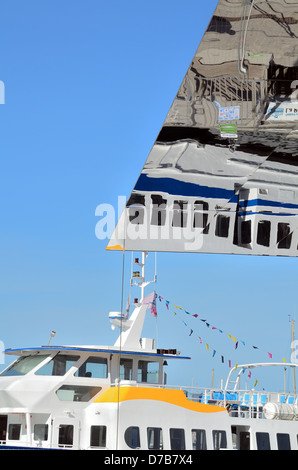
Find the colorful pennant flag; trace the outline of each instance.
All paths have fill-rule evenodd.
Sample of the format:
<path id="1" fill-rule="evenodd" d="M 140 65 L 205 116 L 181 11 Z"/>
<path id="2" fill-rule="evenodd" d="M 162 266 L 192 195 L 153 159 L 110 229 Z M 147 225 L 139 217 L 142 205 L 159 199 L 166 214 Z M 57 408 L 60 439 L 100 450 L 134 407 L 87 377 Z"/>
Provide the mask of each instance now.
<path id="1" fill-rule="evenodd" d="M 171 305 L 182 312 L 183 311 L 186 315 L 191 316 L 198 319 L 202 322 L 205 323 L 206 327 L 213 330 L 217 330 L 219 333 L 224 334 L 223 330 L 215 326 L 211 325 L 211 323 L 204 318 L 199 318 L 199 314 L 193 314 L 185 310 L 181 307 L 166 300 L 162 296 L 158 296 L 160 301 L 164 300 L 167 310 L 169 310 Z M 240 344 L 247 347 L 247 342 L 242 340 L 238 340 L 236 337 L 229 333 L 227 335 L 234 343 L 234 349 L 236 350 Z M 260 350 L 260 348 L 254 345 L 251 345 L 253 349 Z M 272 353 L 267 352 L 269 358 L 272 359 Z M 193 335 L 193 331 L 191 328 L 189 336 Z M 206 343 L 207 350 L 209 351 L 209 344 Z M 217 351 L 214 349 L 213 356 L 214 357 Z M 201 344 L 202 344 L 202 338 L 198 337 Z M 224 356 L 220 356 L 222 357 L 222 362 L 224 362 Z M 176 311 L 174 311 L 174 315 L 178 315 Z M 231 368 L 231 362 L 229 359 L 229 365 Z M 187 324 L 183 321 L 184 325 L 187 326 Z M 283 358 L 284 362 L 287 362 L 284 360 Z"/>

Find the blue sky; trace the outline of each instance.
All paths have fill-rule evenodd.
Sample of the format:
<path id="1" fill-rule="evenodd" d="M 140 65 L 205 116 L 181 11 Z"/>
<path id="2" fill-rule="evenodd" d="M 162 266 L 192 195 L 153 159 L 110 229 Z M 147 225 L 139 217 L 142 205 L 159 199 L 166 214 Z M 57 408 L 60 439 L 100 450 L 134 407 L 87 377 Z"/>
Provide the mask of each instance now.
<path id="1" fill-rule="evenodd" d="M 57 331 L 53 344 L 112 344 L 117 338 L 109 326 L 108 312 L 121 309 L 122 253 L 105 252 L 107 241 L 95 237 L 96 207 L 103 202 L 117 207 L 118 196 L 129 196 L 215 8 L 216 0 L 207 2 L 168 0 L 157 1 L 49 0 L 2 1 L 0 23 L 0 79 L 5 83 L 5 104 L 0 106 L 0 338 L 6 348 L 27 347 L 47 344 L 52 329 Z M 206 327 L 202 322 L 195 324 L 197 336 L 191 335 L 182 322 L 158 305 L 158 320 L 147 317 L 145 337 L 158 328 L 159 347 L 173 347 L 194 358 L 186 364 L 179 361 L 168 369 L 170 383 L 210 385 L 212 368 L 215 372 L 215 385 L 228 374 L 228 368 L 218 360 L 221 354 L 235 362 L 267 361 L 266 351 L 271 351 L 276 362 L 290 357 L 290 327 L 288 315 L 295 316 L 297 297 L 297 259 L 177 254 L 159 254 L 157 292 L 165 298 L 200 316 L 224 331 L 260 348 L 257 352 L 246 346 L 236 350 L 228 337 Z M 125 254 L 125 303 L 128 290 L 131 255 Z M 275 384 L 272 375 L 266 379 L 255 373 L 261 387 L 268 388 Z M 217 350 L 215 358 L 197 340 L 198 335 Z M 283 388 L 283 371 L 277 373 L 277 388 Z"/>

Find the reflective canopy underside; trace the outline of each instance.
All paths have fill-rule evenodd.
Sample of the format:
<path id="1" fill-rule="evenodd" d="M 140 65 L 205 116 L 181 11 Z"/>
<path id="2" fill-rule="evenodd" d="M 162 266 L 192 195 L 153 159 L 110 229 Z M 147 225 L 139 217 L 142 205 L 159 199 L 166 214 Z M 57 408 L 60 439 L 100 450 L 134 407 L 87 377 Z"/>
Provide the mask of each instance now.
<path id="1" fill-rule="evenodd" d="M 298 234 L 298 128 L 298 2 L 293 0 L 220 0 L 158 136 L 148 157 L 107 248 L 152 251 L 176 251 L 297 256 Z"/>

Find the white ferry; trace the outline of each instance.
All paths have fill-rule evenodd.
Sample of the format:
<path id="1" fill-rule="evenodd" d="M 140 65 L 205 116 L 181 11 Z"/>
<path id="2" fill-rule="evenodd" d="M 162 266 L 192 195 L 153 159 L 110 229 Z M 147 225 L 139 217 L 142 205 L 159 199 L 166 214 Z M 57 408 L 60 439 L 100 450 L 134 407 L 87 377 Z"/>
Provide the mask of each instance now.
<path id="1" fill-rule="evenodd" d="M 171 451 L 237 449 L 283 450 L 298 449 L 298 396 L 290 394 L 240 390 L 240 379 L 243 369 L 270 366 L 295 367 L 295 364 L 247 364 L 231 370 L 225 386 L 221 389 L 205 389 L 174 387 L 167 386 L 164 367 L 171 360 L 189 360 L 176 350 L 155 349 L 154 339 L 141 338 L 145 315 L 150 303 L 144 296 L 144 290 L 148 283 L 145 279 L 145 255 L 143 254 L 141 273 L 137 271 L 142 296 L 129 318 L 124 314 L 113 312 L 109 315 L 112 326 L 121 328 L 119 337 L 113 346 L 48 346 L 6 350 L 7 355 L 16 355 L 17 359 L 0 374 L 0 448 L 5 449 L 139 450 L 156 451 L 167 450 Z M 236 379 L 231 383 L 232 372 L 236 372 Z"/>

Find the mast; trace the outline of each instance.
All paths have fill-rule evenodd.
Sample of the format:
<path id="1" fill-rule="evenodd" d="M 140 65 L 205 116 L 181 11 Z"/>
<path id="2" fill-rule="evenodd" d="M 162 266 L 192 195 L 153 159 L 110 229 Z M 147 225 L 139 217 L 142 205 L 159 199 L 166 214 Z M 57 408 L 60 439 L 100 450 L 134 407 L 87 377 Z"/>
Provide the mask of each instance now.
<path id="1" fill-rule="evenodd" d="M 295 362 L 295 350 L 294 337 L 295 339 L 294 322 L 295 322 L 292 318 L 291 323 L 291 336 L 292 354 L 292 362 Z M 296 384 L 295 373 L 295 369 L 293 366 L 293 391 L 295 395 L 296 393 Z"/>
<path id="2" fill-rule="evenodd" d="M 112 324 L 112 328 L 119 327 L 121 331 L 119 336 L 114 345 L 121 348 L 124 348 L 140 349 L 141 345 L 140 340 L 147 309 L 151 306 L 155 293 L 152 293 L 152 301 L 146 301 L 145 294 L 145 289 L 149 284 L 157 282 L 156 272 L 153 280 L 146 281 L 145 276 L 145 266 L 148 253 L 146 252 L 142 252 L 142 258 L 140 263 L 139 258 L 135 258 L 134 264 L 139 268 L 141 268 L 141 271 L 133 271 L 131 281 L 131 285 L 140 288 L 140 299 L 135 299 L 134 305 L 136 307 L 129 318 L 122 312 L 110 312 L 109 316 Z"/>

